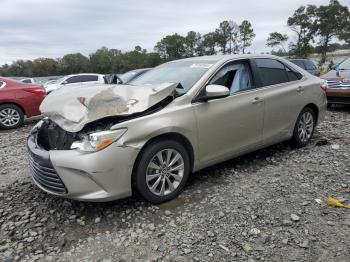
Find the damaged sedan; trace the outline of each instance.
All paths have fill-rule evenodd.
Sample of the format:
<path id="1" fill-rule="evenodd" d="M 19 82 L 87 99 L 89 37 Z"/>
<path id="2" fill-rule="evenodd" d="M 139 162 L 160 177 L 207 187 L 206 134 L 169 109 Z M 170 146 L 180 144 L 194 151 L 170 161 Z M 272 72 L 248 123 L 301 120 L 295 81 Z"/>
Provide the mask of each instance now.
<path id="1" fill-rule="evenodd" d="M 64 89 L 58 90 L 46 98 L 41 106 L 41 111 L 46 117 L 33 128 L 27 142 L 33 181 L 43 190 L 49 193 L 69 198 L 86 201 L 106 201 L 124 198 L 136 193 L 152 203 L 161 203 L 176 197 L 184 188 L 190 174 L 206 167 L 273 144 L 289 140 L 297 147 L 303 147 L 310 141 L 317 123 L 323 119 L 327 102 L 325 93 L 322 87 L 323 81 L 286 60 L 273 56 L 238 55 L 236 56 L 212 56 L 192 58 L 169 62 L 159 66 L 132 81 L 127 85 L 93 85 L 75 89 L 74 93 Z"/>

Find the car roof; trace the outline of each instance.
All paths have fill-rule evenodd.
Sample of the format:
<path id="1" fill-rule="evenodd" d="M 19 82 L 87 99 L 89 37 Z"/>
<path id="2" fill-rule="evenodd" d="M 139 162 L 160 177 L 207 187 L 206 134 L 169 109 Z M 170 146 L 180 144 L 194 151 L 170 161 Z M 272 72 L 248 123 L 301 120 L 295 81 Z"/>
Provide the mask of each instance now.
<path id="1" fill-rule="evenodd" d="M 227 61 L 241 59 L 263 58 L 281 59 L 281 57 L 276 56 L 272 55 L 258 54 L 239 54 L 235 55 L 218 55 L 206 56 L 202 56 L 187 58 L 182 59 L 173 61 L 170 62 L 185 61 L 194 61 L 198 62 L 202 61 L 204 62 L 209 61 L 214 62 L 218 62 L 223 61 L 221 62 Z"/>
<path id="2" fill-rule="evenodd" d="M 304 59 L 299 58 L 295 59 L 288 59 L 291 61 L 313 61 L 310 59 Z"/>
<path id="3" fill-rule="evenodd" d="M 102 74 L 92 73 L 82 73 L 78 74 L 74 74 L 66 75 L 65 77 L 77 76 L 86 75 L 91 75 L 104 76 Z"/>

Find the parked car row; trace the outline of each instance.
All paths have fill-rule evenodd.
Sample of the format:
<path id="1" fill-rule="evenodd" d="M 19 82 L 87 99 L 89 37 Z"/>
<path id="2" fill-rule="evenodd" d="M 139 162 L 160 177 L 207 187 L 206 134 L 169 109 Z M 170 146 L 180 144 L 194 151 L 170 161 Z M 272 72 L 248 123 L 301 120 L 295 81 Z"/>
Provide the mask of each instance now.
<path id="1" fill-rule="evenodd" d="M 336 104 L 345 105 L 350 105 L 350 58 L 348 58 L 343 61 L 337 65 L 329 72 L 321 76 L 320 71 L 316 66 L 312 60 L 306 59 L 290 59 L 290 61 L 312 74 L 320 77 L 326 81 L 323 88 L 325 89 L 327 95 L 328 105 L 332 106 L 332 105 Z"/>
<path id="2" fill-rule="evenodd" d="M 35 83 L 34 79 L 30 78 L 23 79 L 19 81 L 6 78 L 0 78 L 0 129 L 10 129 L 17 128 L 22 125 L 24 121 L 24 117 L 31 118 L 29 117 L 37 116 L 41 114 L 39 107 L 46 95 L 47 95 L 54 91 L 63 87 L 72 88 L 82 86 L 87 86 L 93 84 L 102 84 L 107 83 L 106 80 L 105 75 L 99 74 L 77 74 L 75 75 L 70 75 L 59 78 L 55 80 L 51 80 L 43 85 Z M 151 69 L 146 68 L 142 69 L 133 70 L 118 76 L 122 80 L 117 83 L 126 83 L 138 77 Z"/>
<path id="3" fill-rule="evenodd" d="M 30 78 L 26 78 L 19 81 L 12 80 L 5 78 L 1 78 L 0 87 L 0 129 L 18 128 L 23 122 L 24 116 L 29 117 L 40 115 L 39 107 L 45 95 L 44 92 L 48 95 L 52 92 L 63 87 L 70 88 L 84 86 L 88 86 L 92 84 L 119 84 L 132 82 L 132 81 L 150 70 L 150 68 L 132 70 L 123 74 L 108 75 L 96 74 L 82 74 L 70 75 L 46 82 L 43 86 L 35 83 L 34 79 Z M 350 104 L 350 57 L 341 63 L 335 68 L 326 74 L 320 77 L 327 81 L 323 87 L 326 91 L 329 104 Z M 317 68 L 313 61 L 306 59 L 290 59 L 291 62 L 315 76 L 320 76 L 320 72 Z"/>
<path id="4" fill-rule="evenodd" d="M 330 105 L 337 104 L 350 105 L 350 58 L 347 58 L 333 69 L 326 74 L 321 77 L 327 81 L 326 90 L 328 102 Z"/>

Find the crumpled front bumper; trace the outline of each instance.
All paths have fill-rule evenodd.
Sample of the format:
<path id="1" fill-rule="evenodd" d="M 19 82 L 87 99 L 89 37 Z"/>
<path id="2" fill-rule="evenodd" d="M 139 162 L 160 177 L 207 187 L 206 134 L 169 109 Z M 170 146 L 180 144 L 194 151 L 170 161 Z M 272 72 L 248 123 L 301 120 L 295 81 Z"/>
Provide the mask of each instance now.
<path id="1" fill-rule="evenodd" d="M 98 152 L 92 153 L 81 153 L 75 150 L 54 150 L 48 151 L 40 147 L 37 142 L 37 136 L 34 130 L 28 138 L 27 143 L 28 152 L 30 157 L 30 164 L 33 181 L 43 190 L 51 194 L 73 199 L 85 201 L 108 201 L 127 197 L 132 195 L 131 183 L 133 166 L 139 152 L 139 148 L 129 147 L 123 147 L 113 144 L 106 148 Z M 61 181 L 61 185 L 57 184 Z"/>

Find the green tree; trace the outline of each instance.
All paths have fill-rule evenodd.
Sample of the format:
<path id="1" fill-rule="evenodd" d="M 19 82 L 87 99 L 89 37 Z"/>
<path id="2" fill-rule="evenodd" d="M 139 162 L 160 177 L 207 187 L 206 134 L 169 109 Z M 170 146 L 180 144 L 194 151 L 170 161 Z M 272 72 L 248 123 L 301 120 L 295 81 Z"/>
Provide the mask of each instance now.
<path id="1" fill-rule="evenodd" d="M 239 27 L 237 23 L 231 20 L 229 22 L 231 28 L 230 35 L 230 41 L 229 45 L 230 45 L 229 49 L 229 53 L 232 54 L 232 53 L 235 54 L 239 53 L 240 47 L 240 43 L 239 36 L 240 32 Z"/>
<path id="2" fill-rule="evenodd" d="M 256 35 L 255 35 L 254 31 L 250 22 L 246 20 L 245 20 L 240 24 L 239 29 L 239 37 L 242 49 L 243 54 L 244 54 L 247 47 L 251 46 L 252 42 Z"/>
<path id="3" fill-rule="evenodd" d="M 58 71 L 59 66 L 57 60 L 49 58 L 40 58 L 33 60 L 33 69 L 32 67 L 33 76 L 50 76 L 57 75 L 59 70 Z"/>
<path id="4" fill-rule="evenodd" d="M 198 54 L 201 55 L 214 55 L 217 53 L 216 50 L 216 34 L 213 32 L 212 32 L 204 35 L 203 34 L 202 40 L 198 48 Z"/>
<path id="5" fill-rule="evenodd" d="M 122 53 L 120 50 L 116 49 L 109 49 L 106 47 L 102 47 L 95 52 L 90 55 L 91 71 L 97 73 L 116 73 L 123 69 L 121 56 L 122 58 Z"/>
<path id="6" fill-rule="evenodd" d="M 348 15 L 349 17 L 349 11 L 348 7 L 342 5 L 336 0 L 331 0 L 329 4 L 324 6 L 322 5 L 316 9 L 315 16 L 314 26 L 316 34 L 320 37 L 321 51 L 322 58 L 320 62 L 323 64 L 326 60 L 326 56 L 329 48 L 329 45 L 333 39 L 337 36 L 341 36 L 344 28 L 349 27 Z"/>
<path id="7" fill-rule="evenodd" d="M 166 36 L 162 40 L 157 43 L 154 49 L 162 58 L 171 59 L 177 59 L 182 58 L 186 56 L 186 50 L 185 46 L 186 38 L 176 33 L 175 34 Z"/>
<path id="8" fill-rule="evenodd" d="M 90 69 L 90 62 L 89 58 L 86 57 L 80 53 L 76 53 L 74 54 L 68 54 L 59 59 L 59 63 L 60 73 L 63 74 L 71 74 L 88 72 Z"/>
<path id="9" fill-rule="evenodd" d="M 232 27 L 229 21 L 224 21 L 220 23 L 219 28 L 218 27 L 215 31 L 215 36 L 216 42 L 219 47 L 221 52 L 224 54 L 225 54 L 230 52 L 230 48 L 229 45 L 231 41 L 233 28 Z"/>
<path id="10" fill-rule="evenodd" d="M 339 39 L 345 41 L 349 46 L 350 44 L 350 14 L 349 17 L 347 19 L 347 24 L 340 33 L 339 35 Z"/>
<path id="11" fill-rule="evenodd" d="M 201 43 L 201 38 L 202 38 L 200 33 L 193 31 L 189 31 L 191 32 L 188 32 L 185 38 L 185 56 L 188 57 L 192 57 L 198 55 L 199 47 Z"/>
<path id="12" fill-rule="evenodd" d="M 344 18 L 346 21 L 345 25 L 341 31 L 340 32 L 338 36 L 339 39 L 345 41 L 348 46 L 350 46 L 350 12 L 348 12 L 347 16 Z"/>
<path id="13" fill-rule="evenodd" d="M 273 48 L 275 47 L 279 47 L 284 51 L 282 52 L 286 53 L 286 49 L 284 48 L 284 44 L 288 41 L 288 37 L 287 34 L 282 34 L 278 32 L 273 32 L 271 33 L 270 33 L 268 38 L 267 41 L 266 45 Z"/>
<path id="14" fill-rule="evenodd" d="M 314 28 L 314 22 L 315 18 L 314 18 L 317 7 L 313 5 L 306 6 L 308 7 L 303 6 L 299 7 L 294 13 L 290 18 L 289 16 L 287 23 L 291 30 L 296 33 L 297 37 L 296 43 L 290 43 L 290 49 L 296 56 L 306 58 L 310 53 L 311 47 L 310 42 L 313 38 L 315 29 Z"/>

